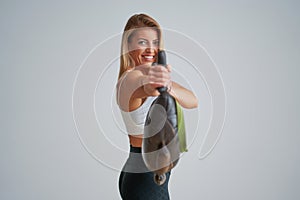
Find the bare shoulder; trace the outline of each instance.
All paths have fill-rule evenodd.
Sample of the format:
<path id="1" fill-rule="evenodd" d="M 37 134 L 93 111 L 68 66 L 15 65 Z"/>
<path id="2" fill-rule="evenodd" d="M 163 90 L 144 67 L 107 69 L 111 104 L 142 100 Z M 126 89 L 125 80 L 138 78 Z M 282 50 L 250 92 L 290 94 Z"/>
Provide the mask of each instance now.
<path id="1" fill-rule="evenodd" d="M 125 110 L 130 110 L 134 107 L 141 103 L 141 100 L 145 95 L 143 88 L 143 79 L 147 72 L 147 67 L 149 70 L 149 67 L 145 66 L 138 66 L 140 67 L 135 67 L 134 69 L 126 71 L 119 79 L 117 83 L 117 101 L 120 107 L 121 107 Z"/>
<path id="2" fill-rule="evenodd" d="M 136 83 L 136 82 L 141 76 L 146 75 L 148 74 L 150 67 L 149 65 L 142 65 L 134 68 L 125 72 L 124 73 L 119 79 L 117 84 L 117 88 L 121 89 L 122 85 L 126 84 L 128 88 L 128 84 L 132 84 Z"/>

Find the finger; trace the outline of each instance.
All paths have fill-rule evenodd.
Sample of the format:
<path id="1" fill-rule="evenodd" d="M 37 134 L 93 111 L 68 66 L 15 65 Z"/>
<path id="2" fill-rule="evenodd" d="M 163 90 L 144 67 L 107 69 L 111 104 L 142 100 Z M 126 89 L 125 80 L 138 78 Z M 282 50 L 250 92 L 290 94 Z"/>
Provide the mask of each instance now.
<path id="1" fill-rule="evenodd" d="M 166 67 L 169 73 L 170 72 L 172 71 L 172 69 L 171 65 L 167 64 L 169 65 L 166 65 Z"/>
<path id="2" fill-rule="evenodd" d="M 168 86 L 170 84 L 171 80 L 169 79 L 162 78 L 158 78 L 152 77 L 150 82 L 153 84 L 158 84 L 162 86 Z"/>
<path id="3" fill-rule="evenodd" d="M 149 72 L 149 77 L 153 78 L 162 79 L 169 81 L 171 78 L 170 74 L 168 73 L 163 72 L 165 73 L 159 73 L 151 72 L 150 74 Z"/>
<path id="4" fill-rule="evenodd" d="M 151 69 L 152 70 L 158 72 L 167 72 L 168 70 L 165 66 L 159 65 L 156 66 Z"/>
<path id="5" fill-rule="evenodd" d="M 169 74 L 170 72 L 168 68 L 161 66 L 159 67 L 151 68 L 149 71 L 149 73 L 154 73 L 152 74 L 157 73 L 164 73 Z"/>

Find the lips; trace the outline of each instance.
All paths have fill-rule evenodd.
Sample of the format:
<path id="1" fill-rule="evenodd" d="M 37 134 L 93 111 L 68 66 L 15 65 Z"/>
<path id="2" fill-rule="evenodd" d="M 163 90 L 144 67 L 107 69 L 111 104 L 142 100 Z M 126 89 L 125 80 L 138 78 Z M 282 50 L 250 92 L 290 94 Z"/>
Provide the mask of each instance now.
<path id="1" fill-rule="evenodd" d="M 143 60 L 147 62 L 154 62 L 155 60 L 155 55 L 142 55 Z"/>

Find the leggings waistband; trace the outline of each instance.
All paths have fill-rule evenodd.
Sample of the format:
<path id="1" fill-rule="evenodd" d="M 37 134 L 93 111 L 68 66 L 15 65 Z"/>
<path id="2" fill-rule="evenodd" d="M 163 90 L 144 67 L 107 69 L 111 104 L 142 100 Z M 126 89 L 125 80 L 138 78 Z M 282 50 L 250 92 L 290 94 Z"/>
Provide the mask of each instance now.
<path id="1" fill-rule="evenodd" d="M 130 146 L 130 152 L 137 153 L 141 153 L 142 152 L 141 147 L 133 147 L 131 144 Z"/>

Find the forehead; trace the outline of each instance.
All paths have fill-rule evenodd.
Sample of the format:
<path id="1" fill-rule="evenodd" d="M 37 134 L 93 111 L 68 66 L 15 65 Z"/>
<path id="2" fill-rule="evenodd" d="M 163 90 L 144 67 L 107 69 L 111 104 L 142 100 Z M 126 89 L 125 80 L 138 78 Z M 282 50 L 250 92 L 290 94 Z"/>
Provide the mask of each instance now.
<path id="1" fill-rule="evenodd" d="M 142 38 L 151 40 L 155 40 L 158 39 L 158 35 L 157 30 L 156 30 L 152 28 L 143 28 L 135 30 L 133 36 L 132 34 L 132 39 L 138 39 Z"/>

